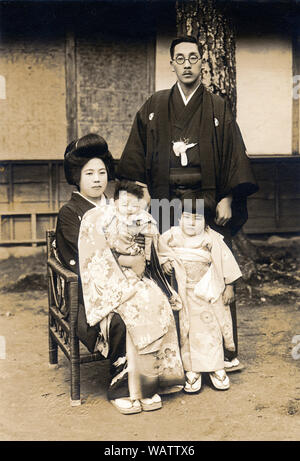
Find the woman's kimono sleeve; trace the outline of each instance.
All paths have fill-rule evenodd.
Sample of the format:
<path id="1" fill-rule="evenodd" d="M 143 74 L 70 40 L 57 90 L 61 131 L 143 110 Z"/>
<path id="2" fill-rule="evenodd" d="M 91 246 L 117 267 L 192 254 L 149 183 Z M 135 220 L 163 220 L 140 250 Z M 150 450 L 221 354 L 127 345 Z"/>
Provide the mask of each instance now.
<path id="1" fill-rule="evenodd" d="M 57 244 L 59 258 L 61 259 L 63 264 L 69 269 L 79 274 L 78 253 L 78 237 L 81 223 L 78 216 L 72 209 L 67 206 L 63 206 L 59 212 L 58 217 L 56 233 L 56 246 Z"/>

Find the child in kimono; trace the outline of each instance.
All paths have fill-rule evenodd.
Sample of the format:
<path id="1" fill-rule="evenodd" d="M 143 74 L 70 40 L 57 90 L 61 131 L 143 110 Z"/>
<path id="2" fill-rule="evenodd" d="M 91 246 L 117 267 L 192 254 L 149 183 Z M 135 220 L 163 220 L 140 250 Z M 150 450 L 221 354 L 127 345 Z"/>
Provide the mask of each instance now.
<path id="1" fill-rule="evenodd" d="M 161 236 L 159 243 L 159 254 L 163 269 L 166 274 L 170 274 L 174 270 L 183 307 L 179 313 L 180 342 L 182 359 L 186 378 L 184 390 L 188 393 L 195 393 L 200 391 L 202 373 L 208 373 L 214 387 L 219 390 L 227 390 L 231 384 L 224 368 L 224 345 L 229 350 L 235 350 L 231 315 L 229 305 L 234 300 L 234 290 L 233 283 L 242 275 L 236 260 L 223 240 L 223 236 L 210 228 L 205 222 L 213 213 L 213 207 L 206 204 L 204 209 L 204 200 L 190 193 L 190 197 L 183 200 L 183 211 L 180 219 L 179 226 L 172 227 Z"/>
<path id="2" fill-rule="evenodd" d="M 151 250 L 152 242 L 156 250 L 159 234 L 156 222 L 151 215 L 145 209 L 145 203 L 143 199 L 143 190 L 141 186 L 129 181 L 120 181 L 116 186 L 114 194 L 115 206 L 114 212 L 109 223 L 105 227 L 106 238 L 112 248 L 118 256 L 121 255 L 134 256 L 140 254 L 144 256 L 147 263 L 149 263 L 151 258 Z M 142 246 L 137 236 L 144 236 L 144 243 Z M 128 234 L 132 236 L 131 240 L 128 239 Z M 122 237 L 126 235 L 126 240 Z"/>
<path id="3" fill-rule="evenodd" d="M 130 181 L 122 180 L 116 186 L 114 193 L 114 205 L 112 208 L 112 212 L 107 214 L 106 223 L 103 224 L 103 229 L 108 243 L 126 274 L 128 278 L 132 270 L 137 276 L 142 277 L 145 275 L 152 279 L 162 290 L 168 298 L 173 310 L 177 310 L 181 309 L 182 305 L 180 298 L 173 288 L 169 284 L 161 268 L 160 262 L 157 254 L 159 234 L 156 221 L 145 209 L 146 203 L 143 199 L 144 195 L 142 187 Z M 130 256 L 135 256 L 140 254 L 145 260 L 144 269 L 140 265 L 135 265 L 135 258 L 132 258 L 132 264 Z M 128 235 L 131 235 L 131 239 L 128 239 Z"/>

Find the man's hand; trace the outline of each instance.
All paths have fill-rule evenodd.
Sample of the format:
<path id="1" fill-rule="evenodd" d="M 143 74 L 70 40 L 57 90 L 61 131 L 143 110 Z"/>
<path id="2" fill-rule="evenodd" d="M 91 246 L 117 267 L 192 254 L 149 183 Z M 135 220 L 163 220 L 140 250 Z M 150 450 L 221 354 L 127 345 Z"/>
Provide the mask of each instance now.
<path id="1" fill-rule="evenodd" d="M 227 305 L 231 304 L 234 300 L 234 298 L 235 298 L 233 285 L 226 285 L 225 289 L 222 296 L 223 296 L 223 301 L 225 305 Z"/>
<path id="2" fill-rule="evenodd" d="M 225 226 L 232 216 L 232 208 L 231 210 L 232 196 L 230 195 L 226 197 L 225 197 L 217 204 L 216 211 L 216 215 L 215 222 L 216 224 L 221 226 Z"/>
<path id="3" fill-rule="evenodd" d="M 167 275 L 171 275 L 172 274 L 173 266 L 171 261 L 166 261 L 166 262 L 162 264 L 162 266 L 163 272 L 167 274 Z"/>

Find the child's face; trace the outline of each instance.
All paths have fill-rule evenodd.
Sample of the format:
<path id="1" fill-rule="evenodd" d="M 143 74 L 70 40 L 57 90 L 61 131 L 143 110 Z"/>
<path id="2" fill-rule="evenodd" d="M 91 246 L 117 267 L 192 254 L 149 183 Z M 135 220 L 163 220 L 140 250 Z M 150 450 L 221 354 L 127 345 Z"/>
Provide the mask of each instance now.
<path id="1" fill-rule="evenodd" d="M 140 210 L 141 208 L 140 204 L 140 200 L 135 196 L 133 194 L 129 193 L 126 191 L 120 191 L 118 199 L 116 202 L 117 207 L 120 213 L 124 216 L 129 216 L 137 214 Z"/>
<path id="2" fill-rule="evenodd" d="M 205 220 L 203 215 L 201 214 L 196 214 L 185 212 L 183 212 L 183 213 L 180 220 L 180 226 L 182 230 L 186 235 L 190 236 L 199 235 L 204 231 L 205 225 Z"/>

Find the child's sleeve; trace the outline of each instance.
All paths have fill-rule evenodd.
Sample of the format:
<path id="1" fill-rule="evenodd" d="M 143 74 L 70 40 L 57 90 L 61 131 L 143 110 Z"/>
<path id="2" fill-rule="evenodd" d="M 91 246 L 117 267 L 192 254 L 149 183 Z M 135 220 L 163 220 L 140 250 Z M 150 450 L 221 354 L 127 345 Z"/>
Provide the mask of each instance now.
<path id="1" fill-rule="evenodd" d="M 239 279 L 242 275 L 241 271 L 237 262 L 228 246 L 224 243 L 223 239 L 220 239 L 221 252 L 222 266 L 224 280 L 225 284 L 230 284 Z"/>
<path id="2" fill-rule="evenodd" d="M 159 235 L 158 242 L 158 255 L 160 263 L 160 264 L 164 264 L 165 262 L 170 261 L 172 262 L 175 259 L 171 256 L 173 255 L 172 249 L 169 246 L 169 241 L 170 241 L 172 237 L 172 233 L 171 229 L 169 229 L 161 235 Z"/>

